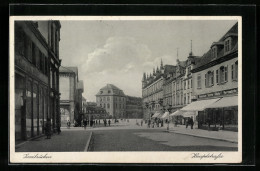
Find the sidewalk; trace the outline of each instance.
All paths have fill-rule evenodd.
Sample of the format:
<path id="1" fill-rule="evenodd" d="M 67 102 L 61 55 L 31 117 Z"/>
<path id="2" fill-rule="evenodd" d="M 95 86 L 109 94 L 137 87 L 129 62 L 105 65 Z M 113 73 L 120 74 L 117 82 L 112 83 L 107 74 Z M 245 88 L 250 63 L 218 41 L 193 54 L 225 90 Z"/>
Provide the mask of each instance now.
<path id="1" fill-rule="evenodd" d="M 191 135 L 192 136 L 206 138 L 219 140 L 226 141 L 234 143 L 238 143 L 238 132 L 226 131 L 221 130 L 217 131 L 211 131 L 195 128 L 191 129 L 190 125 L 186 130 L 186 126 L 184 125 L 179 125 L 176 127 L 175 128 L 173 124 L 170 124 L 170 132 L 175 133 L 187 135 Z"/>

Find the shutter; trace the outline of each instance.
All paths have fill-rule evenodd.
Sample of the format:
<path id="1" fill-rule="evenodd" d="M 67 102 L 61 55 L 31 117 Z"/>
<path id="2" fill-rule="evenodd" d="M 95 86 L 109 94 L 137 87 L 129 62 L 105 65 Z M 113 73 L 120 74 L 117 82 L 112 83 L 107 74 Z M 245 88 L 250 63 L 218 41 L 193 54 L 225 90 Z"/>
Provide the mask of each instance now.
<path id="1" fill-rule="evenodd" d="M 212 84 L 211 84 L 213 87 L 214 83 L 214 71 L 212 71 Z"/>

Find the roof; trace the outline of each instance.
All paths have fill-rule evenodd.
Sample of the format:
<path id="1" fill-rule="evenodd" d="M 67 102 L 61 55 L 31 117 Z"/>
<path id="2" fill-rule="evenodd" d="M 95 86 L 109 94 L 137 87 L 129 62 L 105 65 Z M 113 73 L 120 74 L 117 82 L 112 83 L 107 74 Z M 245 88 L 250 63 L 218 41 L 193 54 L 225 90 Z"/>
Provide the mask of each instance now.
<path id="1" fill-rule="evenodd" d="M 68 73 L 74 73 L 78 74 L 78 68 L 76 67 L 66 67 L 68 66 L 64 67 L 66 66 L 62 66 L 59 68 L 59 72 Z"/>
<path id="2" fill-rule="evenodd" d="M 218 51 L 218 55 L 215 59 L 215 57 L 211 55 L 211 49 L 210 49 L 200 58 L 197 59 L 195 63 L 194 69 L 198 68 L 208 63 L 216 60 L 225 56 L 224 53 L 224 49 L 223 47 L 219 53 Z M 213 44 L 222 44 L 226 37 L 231 36 L 237 35 L 238 31 L 238 23 L 234 24 L 231 29 L 223 36 L 221 38 L 218 42 L 213 42 Z M 228 54 L 232 53 L 238 50 L 238 43 L 237 43 L 233 46 L 230 47 L 232 48 Z"/>
<path id="3" fill-rule="evenodd" d="M 106 95 L 112 95 L 125 96 L 124 92 L 120 89 L 114 85 L 112 84 L 107 84 L 106 86 L 102 87 L 96 95 L 98 96 L 99 95 L 103 95 L 101 96 Z"/>

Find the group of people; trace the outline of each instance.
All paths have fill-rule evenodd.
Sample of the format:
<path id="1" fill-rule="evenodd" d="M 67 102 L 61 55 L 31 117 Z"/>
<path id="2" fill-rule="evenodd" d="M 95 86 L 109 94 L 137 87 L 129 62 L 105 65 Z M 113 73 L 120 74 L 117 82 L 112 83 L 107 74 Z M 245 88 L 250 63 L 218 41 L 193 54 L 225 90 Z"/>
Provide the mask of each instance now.
<path id="1" fill-rule="evenodd" d="M 157 119 L 153 120 L 148 119 L 147 122 L 146 120 L 148 128 L 161 127 L 163 127 L 164 123 L 164 121 L 160 119 L 155 118 Z"/>

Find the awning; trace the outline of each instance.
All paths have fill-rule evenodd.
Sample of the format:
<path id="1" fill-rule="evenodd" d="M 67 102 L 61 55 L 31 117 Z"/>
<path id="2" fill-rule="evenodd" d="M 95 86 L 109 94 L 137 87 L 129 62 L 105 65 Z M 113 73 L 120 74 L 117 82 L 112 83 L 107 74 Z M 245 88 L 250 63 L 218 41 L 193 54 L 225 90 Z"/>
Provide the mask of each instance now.
<path id="1" fill-rule="evenodd" d="M 186 106 L 181 109 L 183 111 L 202 111 L 210 105 L 218 101 L 221 98 L 218 98 L 214 99 L 202 100 L 193 102 L 190 104 Z"/>
<path id="2" fill-rule="evenodd" d="M 215 103 L 214 103 L 210 105 L 206 107 L 208 108 L 222 108 L 227 107 L 238 106 L 238 96 L 232 96 L 230 97 L 224 97 L 220 99 L 220 100 Z"/>
<path id="3" fill-rule="evenodd" d="M 162 116 L 161 118 L 163 119 L 169 116 L 169 112 L 165 112 Z"/>
<path id="4" fill-rule="evenodd" d="M 185 112 L 178 110 L 173 113 L 169 115 L 171 116 L 174 116 L 181 115 Z"/>
<path id="5" fill-rule="evenodd" d="M 155 114 L 151 117 L 154 118 L 155 118 L 159 116 L 161 114 L 159 112 L 155 112 Z"/>
<path id="6" fill-rule="evenodd" d="M 195 116 L 195 112 L 189 111 L 184 113 L 183 112 L 183 117 L 188 117 Z"/>

